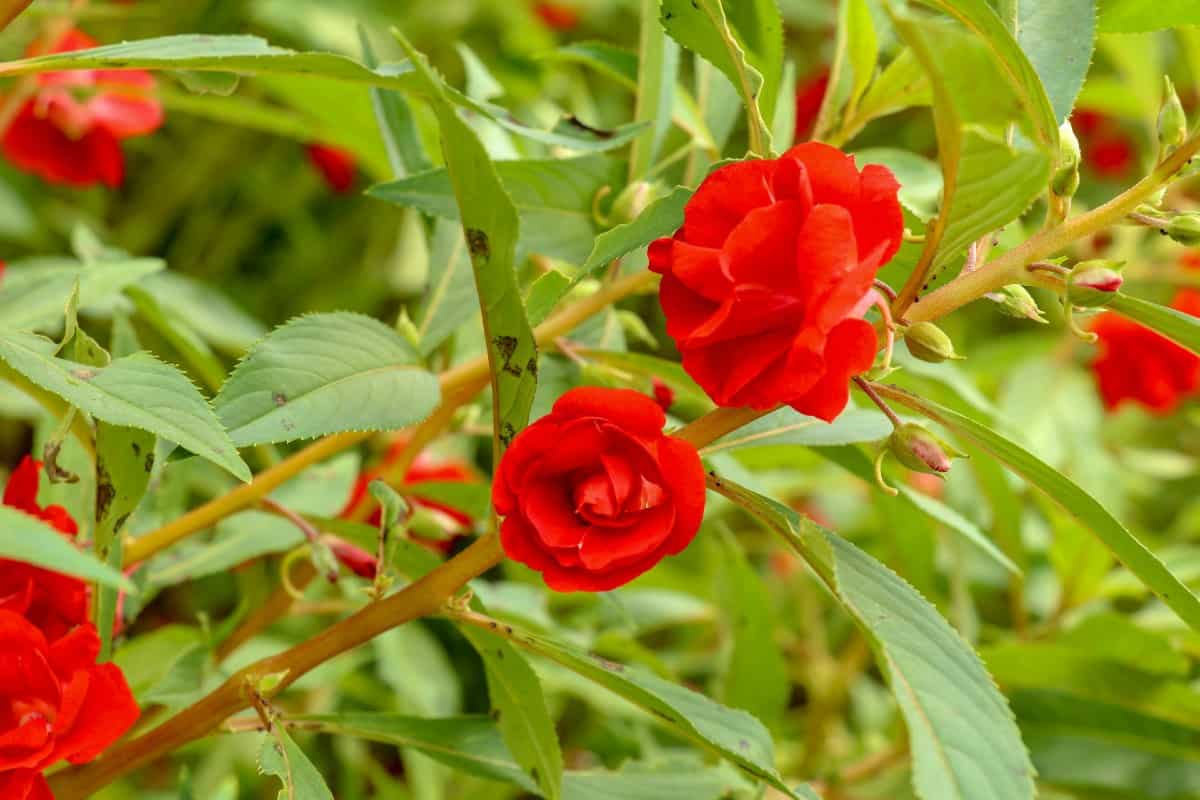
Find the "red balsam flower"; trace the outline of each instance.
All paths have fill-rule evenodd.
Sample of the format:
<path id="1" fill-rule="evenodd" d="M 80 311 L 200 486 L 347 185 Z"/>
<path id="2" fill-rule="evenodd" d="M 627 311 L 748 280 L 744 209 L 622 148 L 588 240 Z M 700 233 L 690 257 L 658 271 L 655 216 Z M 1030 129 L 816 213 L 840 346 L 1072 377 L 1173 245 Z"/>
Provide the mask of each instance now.
<path id="1" fill-rule="evenodd" d="M 78 187 L 86 187 L 101 183 L 111 187 L 119 186 L 124 176 L 124 159 L 119 140 L 150 133 L 162 125 L 164 117 L 161 103 L 149 96 L 156 84 L 150 73 L 142 70 L 75 70 L 63 72 L 49 72 L 38 75 L 36 93 L 23 104 L 0 141 L 0 145 L 7 159 L 20 169 L 39 175 L 47 181 Z M 81 31 L 69 29 L 53 46 L 45 47 L 36 42 L 28 51 L 31 56 L 66 52 L 94 47 L 97 43 Z"/>
<path id="2" fill-rule="evenodd" d="M 897 195 L 899 185 L 889 169 L 874 164 L 857 170 L 853 158 L 830 146 L 811 141 L 794 147 L 778 159 L 741 161 L 716 170 L 701 185 L 685 209 L 685 223 L 673 238 L 658 239 L 649 249 L 650 269 L 664 276 L 659 293 L 669 332 L 681 352 L 683 367 L 718 405 L 767 409 L 783 402 L 806 414 L 832 421 L 848 403 L 850 378 L 870 368 L 878 346 L 873 326 L 862 319 L 877 270 L 897 252 L 903 235 L 903 218 Z"/>
<path id="3" fill-rule="evenodd" d="M 101 644 L 95 626 L 89 623 L 77 626 L 53 642 L 30 620 L 14 612 L 0 610 L 0 794 L 3 798 L 42 799 L 52 797 L 40 772 L 64 759 L 75 765 L 90 761 L 124 734 L 140 716 L 137 705 L 120 669 L 112 663 L 95 664 Z"/>
<path id="4" fill-rule="evenodd" d="M 534 12 L 543 24 L 549 29 L 560 32 L 572 31 L 579 23 L 579 13 L 574 9 L 561 3 L 545 1 L 534 3 Z"/>
<path id="5" fill-rule="evenodd" d="M 655 566 L 663 557 L 681 552 L 692 540 L 701 523 L 705 502 L 705 477 L 699 456 L 692 444 L 663 434 L 664 412 L 654 400 L 633 390 L 586 387 L 569 390 L 555 404 L 551 413 L 520 432 L 501 460 L 493 486 L 493 505 L 504 519 L 499 533 L 506 555 L 543 574 L 549 588 L 560 591 L 607 591 L 623 585 Z"/>
<path id="6" fill-rule="evenodd" d="M 356 162 L 353 154 L 346 150 L 328 145 L 314 143 L 307 146 L 306 151 L 310 161 L 321 174 L 327 184 L 335 193 L 342 194 L 347 193 L 353 188 L 356 169 Z"/>
<path id="7" fill-rule="evenodd" d="M 87 620 L 89 588 L 82 580 L 18 561 L 0 559 L 0 610 L 22 615 L 41 630 L 52 643 Z M 55 505 L 42 507 L 37 501 L 41 463 L 26 456 L 12 474 L 4 491 L 2 503 L 45 521 L 71 539 L 77 534 L 77 525 L 64 508 Z"/>
<path id="8" fill-rule="evenodd" d="M 1092 365 L 1106 409 L 1113 410 L 1126 402 L 1135 402 L 1160 416 L 1173 412 L 1184 398 L 1195 394 L 1200 387 L 1200 357 L 1158 333 L 1114 312 L 1105 312 L 1095 319 L 1092 329 L 1099 337 L 1100 353 Z M 1200 318 L 1200 291 L 1185 289 L 1177 294 L 1171 305 L 1175 309 Z"/>

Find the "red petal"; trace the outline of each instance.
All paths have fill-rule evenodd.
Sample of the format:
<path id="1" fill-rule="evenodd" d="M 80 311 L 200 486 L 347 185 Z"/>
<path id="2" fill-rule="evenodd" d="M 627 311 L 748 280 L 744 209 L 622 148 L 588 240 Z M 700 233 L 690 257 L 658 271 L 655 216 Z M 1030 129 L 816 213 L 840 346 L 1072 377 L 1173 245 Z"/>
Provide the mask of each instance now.
<path id="1" fill-rule="evenodd" d="M 634 515 L 631 523 L 626 529 L 591 528 L 580 543 L 579 551 L 584 567 L 593 571 L 601 571 L 659 550 L 671 534 L 675 523 L 675 508 L 668 504 Z M 660 559 L 666 552 L 661 552 L 656 558 Z"/>
<path id="2" fill-rule="evenodd" d="M 862 169 L 860 199 L 852 207 L 858 251 L 862 259 L 873 261 L 876 267 L 886 264 L 897 252 L 902 242 L 904 225 L 903 214 L 897 195 L 900 186 L 892 172 L 882 165 L 868 165 Z"/>
<path id="3" fill-rule="evenodd" d="M 118 139 L 148 134 L 158 129 L 163 123 L 165 117 L 161 103 L 150 98 L 126 96 L 112 92 L 105 92 L 95 96 L 85 105 L 94 123 L 105 128 Z"/>
<path id="4" fill-rule="evenodd" d="M 140 711 L 121 670 L 111 662 L 94 666 L 90 672 L 91 686 L 76 723 L 69 733 L 59 738 L 57 750 L 73 764 L 80 764 L 89 761 L 118 740 L 138 719 Z"/>
<path id="5" fill-rule="evenodd" d="M 858 202 L 860 194 L 860 177 L 853 158 L 834 147 L 820 142 L 810 141 L 795 146 L 783 154 L 783 158 L 795 159 L 805 165 L 812 189 L 813 199 L 816 204 L 826 203 L 850 207 Z"/>
<path id="6" fill-rule="evenodd" d="M 731 275 L 739 287 L 749 284 L 757 284 L 793 295 L 797 294 L 796 290 L 797 264 L 796 257 L 798 236 L 807 211 L 798 201 L 784 201 L 751 211 L 731 233 L 726 242 L 724 251 L 729 257 Z M 728 295 L 728 290 L 722 295 L 711 296 L 718 300 Z"/>
<path id="7" fill-rule="evenodd" d="M 579 387 L 570 390 L 561 396 L 553 405 L 553 415 L 560 419 L 570 419 L 596 417 L 610 421 L 617 427 L 634 434 L 649 437 L 658 437 L 665 423 L 665 416 L 661 408 L 649 397 L 634 390 L 597 387 Z"/>
<path id="8" fill-rule="evenodd" d="M 671 502 L 675 509 L 675 524 L 667 549 L 668 554 L 673 555 L 682 551 L 692 541 L 702 522 L 706 501 L 706 486 L 704 468 L 696 448 L 688 442 L 668 436 L 659 443 L 658 448 L 661 467 Z"/>
<path id="9" fill-rule="evenodd" d="M 26 455 L 11 474 L 3 494 L 3 504 L 25 512 L 33 516 L 39 516 L 41 509 L 37 501 L 40 478 L 41 463 Z"/>
<path id="10" fill-rule="evenodd" d="M 686 286 L 706 298 L 715 302 L 721 302 L 732 290 L 733 284 L 724 264 L 722 250 L 692 245 L 678 239 L 660 240 L 670 242 L 669 260 L 671 273 Z M 659 260 L 664 259 L 660 253 Z"/>
<path id="11" fill-rule="evenodd" d="M 705 247 L 721 247 L 728 235 L 752 209 L 768 205 L 774 201 L 771 185 L 777 162 L 765 160 L 748 160 L 725 165 L 712 173 L 703 181 L 685 208 L 685 221 L 681 237 L 690 243 Z"/>
<path id="12" fill-rule="evenodd" d="M 851 377 L 869 369 L 873 362 L 877 347 L 877 340 L 873 326 L 861 319 L 848 319 L 837 325 L 830 333 L 824 354 L 826 371 L 819 381 L 805 394 L 789 403 L 796 411 L 831 422 L 843 411 L 849 399 L 849 381 Z"/>
<path id="13" fill-rule="evenodd" d="M 575 514 L 568 488 L 557 478 L 552 481 L 538 481 L 527 485 L 518 499 L 522 516 L 539 541 L 549 548 L 576 548 L 588 532 L 589 526 L 583 524 Z"/>

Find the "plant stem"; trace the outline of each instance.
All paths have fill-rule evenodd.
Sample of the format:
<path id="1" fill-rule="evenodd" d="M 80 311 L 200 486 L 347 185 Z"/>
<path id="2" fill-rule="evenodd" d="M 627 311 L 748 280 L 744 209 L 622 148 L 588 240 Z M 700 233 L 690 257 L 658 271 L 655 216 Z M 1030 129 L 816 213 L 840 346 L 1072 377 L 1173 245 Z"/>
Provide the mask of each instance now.
<path id="1" fill-rule="evenodd" d="M 748 408 L 717 408 L 670 434 L 674 437 L 689 442 L 699 449 L 719 439 L 729 433 L 771 412 L 776 409 L 757 410 Z"/>
<path id="2" fill-rule="evenodd" d="M 864 392 L 873 403 L 884 413 L 895 428 L 901 427 L 903 423 L 896 413 L 876 391 L 874 385 L 860 376 L 855 376 L 852 380 L 859 389 Z"/>
<path id="3" fill-rule="evenodd" d="M 0 0 L 0 31 L 4 30 L 18 16 L 32 3 L 32 0 Z"/>
<path id="4" fill-rule="evenodd" d="M 283 675 L 279 685 L 271 694 L 278 693 L 320 664 L 357 646 L 398 625 L 435 612 L 462 586 L 499 562 L 502 557 L 498 536 L 490 535 L 480 539 L 457 556 L 413 584 L 381 601 L 371 604 L 312 638 L 282 653 L 259 661 L 235 673 L 216 690 L 148 733 L 117 746 L 92 763 L 59 772 L 50 778 L 54 796 L 59 800 L 84 800 L 109 782 L 152 761 L 165 753 L 213 731 L 228 717 L 251 706 L 253 691 L 265 675 Z"/>
<path id="5" fill-rule="evenodd" d="M 1124 192 L 1103 205 L 1036 235 L 973 272 L 961 275 L 944 286 L 921 298 L 915 298 L 912 306 L 900 311 L 911 322 L 929 321 L 940 318 L 984 295 L 1007 285 L 1027 281 L 1027 264 L 1050 257 L 1066 248 L 1076 240 L 1116 224 L 1126 217 L 1185 165 L 1200 149 L 1200 133 L 1193 133 L 1178 149 L 1157 165 L 1150 174 Z"/>
<path id="6" fill-rule="evenodd" d="M 360 443 L 374 434 L 370 432 L 349 432 L 328 436 L 308 446 L 256 476 L 250 483 L 241 485 L 156 530 L 127 542 L 124 563 L 130 565 L 137 563 L 237 512 L 255 505 L 265 496 L 309 467 Z M 658 276 L 645 270 L 614 281 L 549 318 L 534 330 L 538 346 L 546 346 L 584 321 L 617 301 L 650 285 Z M 487 356 L 481 356 L 454 367 L 439 377 L 445 402 L 465 402 L 486 386 L 489 378 Z"/>

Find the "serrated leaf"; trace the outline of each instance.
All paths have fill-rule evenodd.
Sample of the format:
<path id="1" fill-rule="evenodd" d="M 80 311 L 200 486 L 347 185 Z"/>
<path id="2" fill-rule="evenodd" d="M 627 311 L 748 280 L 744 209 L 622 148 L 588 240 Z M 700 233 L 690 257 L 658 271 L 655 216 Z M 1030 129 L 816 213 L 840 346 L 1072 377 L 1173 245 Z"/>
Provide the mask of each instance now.
<path id="1" fill-rule="evenodd" d="M 701 56 L 723 73 L 737 90 L 747 113 L 750 130 L 751 150 L 764 157 L 771 151 L 771 135 L 759 103 L 763 90 L 765 77 L 751 63 L 746 51 L 738 41 L 730 24 L 721 0 L 663 0 L 661 7 L 661 21 L 668 34 L 683 46 Z"/>
<path id="2" fill-rule="evenodd" d="M 1069 116 L 1090 67 L 1095 40 L 1096 0 L 1009 0 L 1012 6 L 1009 12 L 1013 15 L 1010 27 L 1041 81 L 1059 124 Z"/>
<path id="3" fill-rule="evenodd" d="M 701 452 L 705 454 L 732 451 L 747 447 L 778 445 L 796 445 L 812 447 L 832 446 L 879 441 L 888 437 L 891 431 L 891 423 L 881 414 L 875 411 L 849 407 L 831 423 L 801 414 L 786 406 L 759 418 L 705 447 Z"/>
<path id="4" fill-rule="evenodd" d="M 483 660 L 492 708 L 505 743 L 522 771 L 530 776 L 545 797 L 556 800 L 562 796 L 563 760 L 554 724 L 549 715 L 540 683 L 532 668 L 515 648 L 498 635 L 479 628 L 463 627 L 462 631 Z"/>
<path id="5" fill-rule="evenodd" d="M 297 440 L 352 430 L 395 430 L 423 420 L 441 400 L 438 379 L 417 364 L 419 358 L 410 344 L 398 333 L 373 318 L 345 311 L 299 317 L 276 329 L 254 347 L 226 381 L 214 402 L 217 413 L 237 446 Z"/>
<path id="6" fill-rule="evenodd" d="M 165 265 L 162 260 L 145 258 L 94 263 L 86 265 L 64 259 L 39 260 L 9 264 L 4 275 L 3 291 L 0 295 L 0 327 L 19 329 L 35 328 L 47 323 L 60 321 L 63 308 L 75 285 L 79 283 L 79 308 L 86 312 L 118 295 L 125 287 L 134 284 L 163 269 Z"/>
<path id="7" fill-rule="evenodd" d="M 135 588 L 123 575 L 75 547 L 59 532 L 42 521 L 10 507 L 0 505 L 0 558 L 24 562 L 126 591 L 131 591 Z"/>
<path id="8" fill-rule="evenodd" d="M 1032 768 L 1009 707 L 975 653 L 929 602 L 889 569 L 848 542 L 776 502 L 722 479 L 717 489 L 775 531 L 806 560 L 868 638 L 905 719 L 912 748 L 914 785 L 919 797 L 964 800 L 988 797 L 1032 800 L 1035 795 Z"/>
<path id="9" fill-rule="evenodd" d="M 1200 319 L 1189 314 L 1126 294 L 1118 293 L 1112 297 L 1107 307 L 1167 337 L 1196 354 L 1200 354 Z"/>
<path id="10" fill-rule="evenodd" d="M 493 390 L 493 419 L 497 444 L 494 455 L 497 460 L 516 434 L 526 426 L 536 389 L 537 346 L 522 303 L 516 275 L 515 257 L 520 225 L 518 213 L 483 145 L 468 125 L 461 119 L 448 98 L 446 88 L 419 53 L 397 33 L 402 47 L 416 66 L 425 100 L 429 103 L 439 123 L 450 182 L 453 187 L 475 275 L 486 337 Z"/>
<path id="11" fill-rule="evenodd" d="M 522 234 L 518 244 L 518 255 L 533 253 L 577 263 L 585 259 L 600 228 L 593 216 L 593 205 L 596 194 L 606 187 L 617 192 L 624 182 L 625 164 L 605 156 L 593 155 L 567 159 L 537 159 L 496 162 L 495 169 L 505 190 L 509 193 L 519 215 Z M 402 206 L 416 208 L 427 214 L 453 220 L 459 218 L 452 181 L 446 168 L 432 171 L 372 187 L 367 194 Z"/>
<path id="12" fill-rule="evenodd" d="M 335 800 L 320 774 L 287 732 L 277 725 L 274 730 L 265 734 L 258 758 L 259 773 L 278 777 L 283 785 L 278 794 L 278 800 Z"/>
<path id="13" fill-rule="evenodd" d="M 556 662 L 648 711 L 675 731 L 713 751 L 756 779 L 763 781 L 791 797 L 796 797 L 779 775 L 774 764 L 774 747 L 770 735 L 761 722 L 745 712 L 721 705 L 703 695 L 638 668 L 617 663 L 583 653 L 571 647 L 525 631 L 513 630 L 505 634 L 514 644 Z"/>
<path id="14" fill-rule="evenodd" d="M 736 0 L 724 4 L 727 18 L 745 51 L 747 60 L 763 78 L 763 83 L 760 104 L 764 118 L 769 120 L 774 117 L 777 98 L 782 96 L 779 91 L 784 69 L 784 27 L 777 0 Z"/>
<path id="15" fill-rule="evenodd" d="M 1200 599 L 1161 562 L 1159 558 L 1109 513 L 1102 503 L 1088 494 L 1067 477 L 1005 437 L 968 417 L 945 407 L 893 387 L 883 387 L 886 397 L 914 410 L 979 446 L 1045 493 L 1090 529 L 1128 569 L 1194 630 L 1200 631 Z"/>
<path id="16" fill-rule="evenodd" d="M 186 275 L 165 271 L 139 281 L 138 286 L 153 297 L 166 315 L 184 323 L 214 347 L 226 353 L 241 355 L 267 332 L 264 325 L 237 305 L 223 293 Z"/>
<path id="17" fill-rule="evenodd" d="M 416 326 L 422 357 L 428 357 L 462 325 L 478 313 L 473 273 L 464 235 L 461 226 L 446 219 L 438 219 L 434 225 L 430 263 L 429 284 L 418 313 Z"/>
<path id="18" fill-rule="evenodd" d="M 179 370 L 158 360 L 148 353 L 138 353 L 113 360 L 107 367 L 87 367 L 54 357 L 52 343 L 29 332 L 0 331 L 0 359 L 40 387 L 55 394 L 95 418 L 114 425 L 138 428 L 155 434 L 217 464 L 242 480 L 249 481 L 252 473 L 240 457 L 207 401 Z"/>
<path id="19" fill-rule="evenodd" d="M 377 124 L 395 177 L 426 171 L 432 167 L 421 141 L 414 116 L 406 98 L 398 92 L 372 87 L 370 91 Z M 371 69 L 378 66 L 365 29 L 360 24 L 358 31 L 364 61 Z"/>

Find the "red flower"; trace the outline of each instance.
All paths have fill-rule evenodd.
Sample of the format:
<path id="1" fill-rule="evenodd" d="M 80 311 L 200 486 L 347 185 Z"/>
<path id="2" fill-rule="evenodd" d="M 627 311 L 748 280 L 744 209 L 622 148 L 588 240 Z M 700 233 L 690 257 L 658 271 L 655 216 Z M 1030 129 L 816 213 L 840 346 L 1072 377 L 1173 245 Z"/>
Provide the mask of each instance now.
<path id="1" fill-rule="evenodd" d="M 535 3 L 534 12 L 545 26 L 552 30 L 562 32 L 573 30 L 579 24 L 579 13 L 574 9 L 558 3 L 545 1 Z"/>
<path id="2" fill-rule="evenodd" d="M 1178 406 L 1182 399 L 1200 390 L 1200 357 L 1163 336 L 1114 312 L 1105 312 L 1094 321 L 1092 329 L 1100 338 L 1100 354 L 1092 364 L 1106 409 L 1113 410 L 1126 401 L 1138 403 L 1158 414 L 1168 414 Z M 1186 289 L 1178 292 L 1171 307 L 1193 316 L 1200 316 L 1200 291 Z"/>
<path id="3" fill-rule="evenodd" d="M 695 447 L 661 432 L 666 416 L 651 398 L 634 390 L 585 387 L 570 390 L 557 400 L 550 414 L 521 431 L 501 460 L 493 486 L 493 505 L 504 519 L 500 531 L 503 548 L 508 556 L 542 573 L 548 587 L 560 591 L 606 591 L 621 586 L 655 566 L 664 556 L 678 554 L 691 542 L 701 522 L 705 503 L 705 475 Z"/>
<path id="4" fill-rule="evenodd" d="M 675 392 L 669 385 L 657 377 L 652 377 L 651 381 L 653 394 L 655 400 L 664 412 L 668 412 L 675 401 Z"/>
<path id="5" fill-rule="evenodd" d="M 55 641 L 87 620 L 89 587 L 82 580 L 18 561 L 0 559 L 0 610 L 22 615 L 41 630 L 50 641 Z M 76 523 L 62 506 L 39 506 L 37 499 L 41 463 L 26 456 L 11 476 L 3 494 L 3 503 L 44 521 L 72 539 L 77 533 Z"/>
<path id="6" fill-rule="evenodd" d="M 404 475 L 403 485 L 409 487 L 429 482 L 452 482 L 473 483 L 479 479 L 466 463 L 451 459 L 442 459 L 423 451 L 413 461 Z M 352 489 L 350 498 L 341 513 L 342 518 L 353 516 L 360 505 L 366 501 L 369 484 L 374 480 L 385 476 L 406 448 L 408 441 L 404 438 L 397 438 L 377 466 L 361 473 Z M 448 531 L 460 532 L 471 525 L 473 521 L 470 516 L 457 509 L 434 500 L 422 497 L 417 492 L 405 492 L 416 505 L 436 513 L 443 521 Z M 377 509 L 368 520 L 373 524 L 380 524 L 380 515 Z"/>
<path id="7" fill-rule="evenodd" d="M 9 611 L 0 611 L 0 734 L 0 786 L 9 785 L 18 797 L 39 798 L 48 796 L 43 782 L 29 772 L 38 773 L 64 759 L 78 765 L 94 758 L 127 731 L 139 717 L 138 708 L 121 670 L 112 663 L 95 664 L 101 641 L 93 624 L 80 625 L 52 643 L 30 620 Z"/>
<path id="8" fill-rule="evenodd" d="M 357 546 L 339 537 L 331 537 L 328 541 L 330 549 L 336 559 L 354 574 L 368 580 L 374 580 L 378 572 L 378 560 L 376 556 Z"/>
<path id="9" fill-rule="evenodd" d="M 1133 139 L 1116 118 L 1103 112 L 1089 109 L 1077 109 L 1071 116 L 1072 125 L 1079 139 L 1085 165 L 1099 177 L 1116 180 L 1126 176 L 1135 165 L 1136 149 Z"/>
<path id="10" fill-rule="evenodd" d="M 122 139 L 150 133 L 163 123 L 162 104 L 148 96 L 156 84 L 149 72 L 138 70 L 76 70 L 43 73 L 38 76 L 36 93 L 23 104 L 0 141 L 5 156 L 18 168 L 37 174 L 51 182 L 81 187 L 102 183 L 114 187 L 123 182 L 124 160 L 119 143 Z M 97 43 L 79 30 L 70 30 L 48 49 L 37 45 L 30 48 L 29 55 L 65 52 L 93 47 Z"/>
<path id="11" fill-rule="evenodd" d="M 327 145 L 313 143 L 307 146 L 307 154 L 312 164 L 319 170 L 326 182 L 335 193 L 348 193 L 354 185 L 356 163 L 354 157 L 349 151 L 339 148 Z"/>
<path id="12" fill-rule="evenodd" d="M 894 175 L 883 166 L 867 165 L 860 173 L 851 157 L 828 145 L 811 142 L 794 147 L 778 159 L 741 161 L 718 169 L 703 182 L 686 207 L 684 225 L 673 238 L 656 240 L 649 249 L 650 269 L 664 275 L 659 294 L 669 333 L 681 351 L 684 368 L 718 405 L 768 408 L 783 402 L 806 414 L 832 421 L 848 403 L 848 380 L 871 366 L 877 346 L 873 326 L 861 319 L 876 272 L 899 248 L 904 228 Z"/>
<path id="13" fill-rule="evenodd" d="M 830 74 L 828 67 L 824 67 L 797 86 L 795 101 L 796 105 L 795 132 L 795 141 L 807 140 L 812 134 L 829 84 Z"/>
<path id="14" fill-rule="evenodd" d="M 8 772 L 0 772 L 0 796 L 8 800 L 55 800 L 45 779 L 41 773 L 30 770 L 15 770 Z"/>

